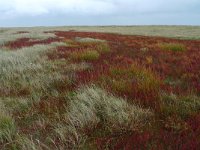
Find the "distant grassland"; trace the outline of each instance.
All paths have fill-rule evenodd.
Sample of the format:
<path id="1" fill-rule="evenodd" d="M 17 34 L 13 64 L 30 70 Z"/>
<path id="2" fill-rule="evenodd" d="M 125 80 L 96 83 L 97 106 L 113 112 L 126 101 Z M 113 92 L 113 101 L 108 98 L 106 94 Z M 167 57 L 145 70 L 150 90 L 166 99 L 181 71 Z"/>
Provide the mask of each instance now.
<path id="1" fill-rule="evenodd" d="M 44 27 L 24 28 L 7 28 L 1 29 L 0 27 L 0 33 L 2 32 L 10 29 L 15 30 L 21 30 L 25 31 L 36 30 L 41 30 L 50 31 L 54 30 L 65 31 L 72 30 L 90 32 L 99 32 L 116 33 L 130 35 L 134 35 L 153 36 L 159 36 L 175 38 L 186 39 L 200 39 L 200 26 L 63 26 L 61 27 Z"/>

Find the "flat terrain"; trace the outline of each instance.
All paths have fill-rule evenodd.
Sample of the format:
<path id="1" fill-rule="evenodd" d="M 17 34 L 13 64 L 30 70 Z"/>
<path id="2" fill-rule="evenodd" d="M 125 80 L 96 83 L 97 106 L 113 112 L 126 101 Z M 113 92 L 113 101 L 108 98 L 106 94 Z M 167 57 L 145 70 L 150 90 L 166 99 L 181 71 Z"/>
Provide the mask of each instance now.
<path id="1" fill-rule="evenodd" d="M 0 28 L 0 33 L 5 30 L 8 31 L 8 30 L 12 32 L 19 31 L 32 31 L 36 32 L 43 31 L 67 31 L 71 30 L 89 32 L 96 32 L 111 33 L 115 33 L 127 35 L 135 35 L 152 36 L 169 37 L 173 38 L 186 39 L 200 39 L 200 26 L 65 26 L 61 27 L 44 27 L 24 28 Z"/>
<path id="2" fill-rule="evenodd" d="M 200 27 L 184 26 L 133 26 L 131 27 L 73 27 L 7 28 L 0 29 L 0 149 L 26 150 L 71 149 L 107 149 L 124 150 L 141 149 L 197 150 L 200 146 L 200 35 Z"/>

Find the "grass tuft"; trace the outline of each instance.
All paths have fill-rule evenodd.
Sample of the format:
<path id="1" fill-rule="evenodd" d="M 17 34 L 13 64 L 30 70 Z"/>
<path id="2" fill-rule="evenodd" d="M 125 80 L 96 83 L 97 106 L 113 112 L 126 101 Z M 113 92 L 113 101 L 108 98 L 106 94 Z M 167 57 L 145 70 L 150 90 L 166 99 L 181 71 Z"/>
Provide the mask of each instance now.
<path id="1" fill-rule="evenodd" d="M 177 43 L 163 43 L 159 44 L 159 47 L 163 50 L 171 51 L 178 52 L 185 51 L 186 49 L 185 45 Z"/>
<path id="2" fill-rule="evenodd" d="M 75 59 L 76 60 L 83 60 L 88 61 L 97 60 L 99 58 L 100 54 L 95 50 L 86 50 L 82 51 L 77 51 L 70 53 L 71 58 Z"/>
<path id="3" fill-rule="evenodd" d="M 152 113 L 147 109 L 143 109 L 137 106 L 133 105 L 129 105 L 124 99 L 115 97 L 111 94 L 108 93 L 104 90 L 99 88 L 92 85 L 93 86 L 87 86 L 79 89 L 76 93 L 74 97 L 72 97 L 71 103 L 69 109 L 69 114 L 71 117 L 71 121 L 79 123 L 76 125 L 82 128 L 88 127 L 90 124 L 90 128 L 95 126 L 98 122 L 103 122 L 111 127 L 121 128 L 119 127 L 130 129 L 131 127 L 135 127 L 139 125 L 143 126 L 147 122 L 148 118 L 152 116 Z"/>
<path id="4" fill-rule="evenodd" d="M 85 86 L 80 88 L 74 93 L 68 96 L 70 100 L 66 113 L 63 118 L 64 123 L 60 123 L 55 125 L 54 131 L 56 135 L 61 141 L 67 145 L 69 149 L 80 149 L 81 145 L 83 145 L 87 139 L 87 134 L 92 132 L 98 127 L 96 126 L 100 124 L 110 131 L 124 131 L 136 130 L 140 129 L 149 123 L 153 117 L 153 113 L 148 109 L 143 109 L 138 106 L 128 104 L 125 99 L 120 98 L 116 97 L 102 89 L 93 85 L 89 86 Z"/>
<path id="5" fill-rule="evenodd" d="M 99 42 L 96 47 L 96 50 L 100 53 L 106 53 L 110 52 L 110 48 L 107 42 Z"/>

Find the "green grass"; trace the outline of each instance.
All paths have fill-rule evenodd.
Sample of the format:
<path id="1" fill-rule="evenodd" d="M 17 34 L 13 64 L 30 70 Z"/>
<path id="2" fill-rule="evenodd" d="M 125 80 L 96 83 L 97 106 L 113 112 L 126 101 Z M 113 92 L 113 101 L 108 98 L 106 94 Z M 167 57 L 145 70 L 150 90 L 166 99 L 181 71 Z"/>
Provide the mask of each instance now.
<path id="1" fill-rule="evenodd" d="M 115 91 L 116 90 L 120 92 L 129 92 L 131 95 L 134 86 L 133 85 L 133 80 L 138 91 L 139 92 L 143 93 L 143 95 L 148 95 L 148 93 L 154 93 L 156 97 L 157 94 L 158 96 L 160 85 L 160 81 L 159 77 L 154 74 L 151 70 L 144 67 L 144 66 L 137 64 L 139 63 L 134 63 L 129 66 L 130 67 L 125 68 L 117 67 L 110 68 L 110 71 L 111 77 L 108 82 L 111 83 L 111 84 Z"/>
<path id="2" fill-rule="evenodd" d="M 96 50 L 92 50 L 88 49 L 90 50 L 78 51 L 77 51 L 70 53 L 70 57 L 73 59 L 77 60 L 81 60 L 90 61 L 98 59 L 100 55 Z"/>
<path id="3" fill-rule="evenodd" d="M 196 96 L 192 95 L 193 96 L 178 96 L 174 94 L 163 94 L 162 99 L 163 111 L 164 115 L 168 116 L 171 115 L 175 114 L 183 118 L 183 119 L 186 118 L 191 115 L 197 113 L 200 109 L 200 98 Z"/>
<path id="4" fill-rule="evenodd" d="M 99 53 L 107 53 L 111 51 L 109 46 L 107 42 L 101 42 L 97 44 L 96 49 Z"/>
<path id="5" fill-rule="evenodd" d="M 177 43 L 161 43 L 163 44 L 158 44 L 161 49 L 164 50 L 178 52 L 185 51 L 186 49 L 185 45 Z"/>
<path id="6" fill-rule="evenodd" d="M 14 121 L 10 115 L 9 115 L 7 111 L 6 113 L 6 109 L 1 101 L 0 102 L 0 142 L 5 142 L 3 141 L 12 142 L 13 139 L 16 133 L 16 129 Z"/>

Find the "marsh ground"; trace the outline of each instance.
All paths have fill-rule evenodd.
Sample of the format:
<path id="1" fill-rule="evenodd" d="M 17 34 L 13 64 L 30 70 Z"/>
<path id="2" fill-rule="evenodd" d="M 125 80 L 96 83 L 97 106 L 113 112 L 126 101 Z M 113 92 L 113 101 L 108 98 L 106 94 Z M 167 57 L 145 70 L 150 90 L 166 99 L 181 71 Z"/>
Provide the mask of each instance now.
<path id="1" fill-rule="evenodd" d="M 200 54 L 199 27 L 157 26 L 138 26 L 134 27 L 76 27 L 24 28 L 0 29 L 0 128 L 0 149 L 37 149 L 127 149 L 178 149 L 197 149 L 200 145 Z M 103 33 L 108 31 L 114 33 Z"/>

